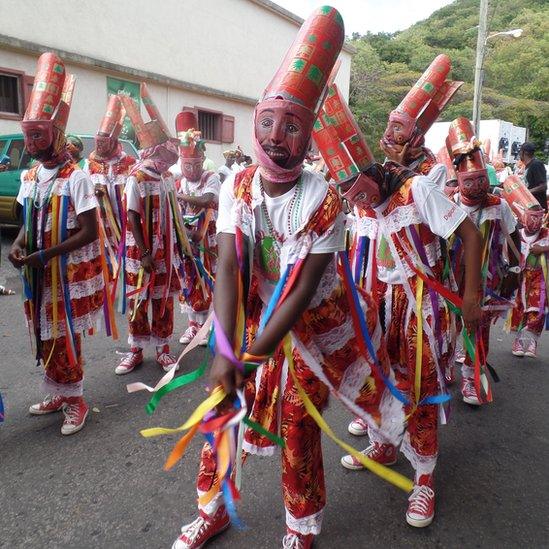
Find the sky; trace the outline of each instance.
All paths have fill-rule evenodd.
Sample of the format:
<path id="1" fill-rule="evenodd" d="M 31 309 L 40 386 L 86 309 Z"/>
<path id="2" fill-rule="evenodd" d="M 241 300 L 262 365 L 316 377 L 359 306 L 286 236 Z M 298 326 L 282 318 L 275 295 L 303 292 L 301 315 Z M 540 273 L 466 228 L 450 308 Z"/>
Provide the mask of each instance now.
<path id="1" fill-rule="evenodd" d="M 328 0 L 324 2 L 320 0 L 273 0 L 279 5 L 303 18 L 307 17 L 315 8 L 327 3 L 339 10 L 344 19 L 346 33 L 349 37 L 354 31 L 364 35 L 368 30 L 373 33 L 384 32 L 392 32 L 405 29 L 414 23 L 427 18 L 430 14 L 444 6 L 450 4 L 453 0 Z"/>

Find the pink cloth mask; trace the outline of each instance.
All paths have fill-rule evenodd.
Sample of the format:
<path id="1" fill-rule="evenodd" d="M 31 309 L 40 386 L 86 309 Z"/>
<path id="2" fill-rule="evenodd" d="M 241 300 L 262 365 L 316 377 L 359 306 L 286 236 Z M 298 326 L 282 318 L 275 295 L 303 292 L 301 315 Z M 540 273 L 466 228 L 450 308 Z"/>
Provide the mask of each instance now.
<path id="1" fill-rule="evenodd" d="M 138 164 L 142 167 L 152 170 L 159 174 L 166 172 L 172 165 L 176 163 L 179 155 L 178 148 L 178 140 L 172 139 L 163 143 L 140 151 L 140 156 L 141 160 Z"/>
<path id="2" fill-rule="evenodd" d="M 365 208 L 378 206 L 381 202 L 381 193 L 380 186 L 376 180 L 362 173 L 361 173 L 352 185 L 346 192 L 342 193 L 343 198 L 355 205 Z"/>
<path id="3" fill-rule="evenodd" d="M 258 162 L 261 176 L 273 183 L 288 183 L 297 179 L 303 171 L 302 163 L 307 151 L 314 121 L 314 114 L 308 109 L 290 101 L 275 98 L 262 101 L 256 106 L 254 113 L 254 126 L 253 149 Z M 275 161 L 278 155 L 279 161 Z"/>

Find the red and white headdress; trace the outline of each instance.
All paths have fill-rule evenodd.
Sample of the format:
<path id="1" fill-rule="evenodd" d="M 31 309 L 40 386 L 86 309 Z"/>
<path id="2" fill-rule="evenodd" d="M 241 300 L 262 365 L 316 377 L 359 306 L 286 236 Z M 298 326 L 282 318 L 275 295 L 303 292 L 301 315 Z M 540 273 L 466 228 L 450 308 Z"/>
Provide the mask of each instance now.
<path id="1" fill-rule="evenodd" d="M 120 93 L 119 96 L 126 113 L 130 119 L 134 128 L 141 149 L 147 149 L 164 143 L 172 138 L 170 131 L 153 101 L 149 93 L 145 83 L 141 83 L 140 91 L 142 99 L 148 114 L 151 119 L 149 122 L 144 122 L 136 102 L 130 96 Z"/>
<path id="2" fill-rule="evenodd" d="M 335 84 L 332 84 L 329 88 L 323 107 L 314 125 L 313 138 L 330 172 L 331 177 L 338 183 L 343 183 L 355 176 L 375 161 L 363 135 L 350 110 Z"/>
<path id="3" fill-rule="evenodd" d="M 296 38 L 286 54 L 279 68 L 263 93 L 257 108 L 269 105 L 277 106 L 283 100 L 288 111 L 296 114 L 311 128 L 323 102 L 326 91 L 326 86 L 343 45 L 345 34 L 343 21 L 339 12 L 334 7 L 324 6 L 314 11 L 302 25 Z M 286 169 L 279 166 L 268 157 L 256 138 L 254 142 L 254 151 L 263 175 L 273 182 L 288 182 L 298 177 L 302 170 L 301 163 L 303 158 L 294 167 Z M 308 148 L 306 142 L 302 148 L 304 157 Z M 308 140 L 310 134 L 306 132 Z"/>
<path id="4" fill-rule="evenodd" d="M 198 119 L 193 111 L 185 111 L 178 113 L 175 120 L 176 134 L 180 141 L 179 149 L 181 158 L 203 158 L 204 144 L 201 138 L 201 133 L 199 130 Z"/>
<path id="5" fill-rule="evenodd" d="M 97 133 L 100 135 L 105 135 L 113 139 L 117 139 L 119 136 L 123 126 L 123 122 L 126 114 L 119 95 L 111 95 L 110 94 L 105 113 Z"/>
<path id="6" fill-rule="evenodd" d="M 65 144 L 65 133 L 71 106 L 75 83 L 75 76 L 66 73 L 63 61 L 55 53 L 47 52 L 42 54 L 38 60 L 35 78 L 29 102 L 21 124 L 23 129 L 30 127 L 39 123 L 49 130 L 55 155 L 61 152 Z"/>
<path id="7" fill-rule="evenodd" d="M 396 109 L 391 112 L 389 118 L 389 123 L 396 121 L 402 125 L 409 140 L 413 138 L 420 139 L 436 120 L 445 106 L 464 82 L 445 80 L 451 68 L 451 62 L 448 56 L 440 53 L 432 62 L 417 82 L 403 99 Z M 391 143 L 392 139 L 388 126 L 384 135 L 384 140 Z"/>

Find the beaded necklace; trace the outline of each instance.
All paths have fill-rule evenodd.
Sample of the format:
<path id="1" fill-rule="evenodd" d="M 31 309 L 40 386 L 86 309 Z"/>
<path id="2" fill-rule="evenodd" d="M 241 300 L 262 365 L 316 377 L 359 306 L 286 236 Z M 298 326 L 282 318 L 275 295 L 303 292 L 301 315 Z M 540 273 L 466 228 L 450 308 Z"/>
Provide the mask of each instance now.
<path id="1" fill-rule="evenodd" d="M 294 192 L 290 202 L 289 211 L 287 219 L 287 228 L 289 236 L 293 234 L 293 227 L 298 225 L 298 219 L 303 192 L 302 183 L 302 178 L 300 177 L 294 188 Z M 271 237 L 278 250 L 280 250 L 280 246 L 284 241 L 284 237 L 282 236 L 275 230 L 268 212 L 265 199 L 265 192 L 261 176 L 260 178 L 260 189 L 262 197 L 261 210 L 267 225 L 268 230 Z"/>
<path id="2" fill-rule="evenodd" d="M 52 176 L 42 183 L 51 182 L 44 196 L 37 200 L 38 180 L 38 175 L 34 185 L 33 196 L 32 202 L 35 209 L 40 210 L 45 206 L 48 205 L 51 199 L 51 194 L 53 186 L 55 183 L 59 168 L 57 168 Z"/>

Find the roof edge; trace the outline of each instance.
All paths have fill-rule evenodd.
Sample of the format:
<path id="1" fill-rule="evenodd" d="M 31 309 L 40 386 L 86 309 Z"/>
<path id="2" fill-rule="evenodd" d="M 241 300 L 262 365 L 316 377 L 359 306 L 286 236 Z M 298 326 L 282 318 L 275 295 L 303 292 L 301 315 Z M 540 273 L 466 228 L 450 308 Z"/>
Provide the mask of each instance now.
<path id="1" fill-rule="evenodd" d="M 252 98 L 174 78 L 165 75 L 114 63 L 92 57 L 30 41 L 24 40 L 6 35 L 0 33 L 0 46 L 20 52 L 41 54 L 48 51 L 52 51 L 61 57 L 64 61 L 93 70 L 103 69 L 115 73 L 126 75 L 138 80 L 144 80 L 185 90 L 196 93 L 224 99 L 250 105 L 256 105 L 259 98 Z"/>

